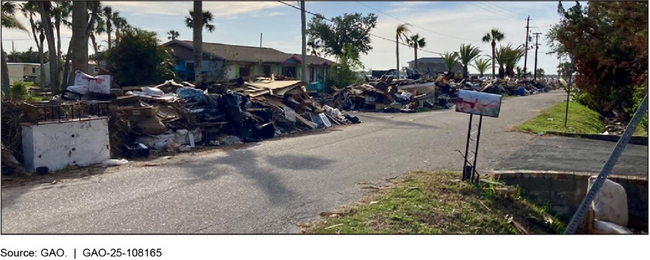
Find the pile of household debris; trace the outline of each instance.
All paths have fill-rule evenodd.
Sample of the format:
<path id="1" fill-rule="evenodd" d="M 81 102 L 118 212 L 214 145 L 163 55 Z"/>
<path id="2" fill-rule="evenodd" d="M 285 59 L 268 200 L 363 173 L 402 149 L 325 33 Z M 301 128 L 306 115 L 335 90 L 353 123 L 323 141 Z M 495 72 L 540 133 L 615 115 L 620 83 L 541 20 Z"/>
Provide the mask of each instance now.
<path id="1" fill-rule="evenodd" d="M 396 80 L 391 76 L 387 74 L 377 79 L 368 79 L 368 83 L 351 85 L 340 89 L 332 87 L 333 94 L 321 94 L 318 100 L 327 105 L 343 110 L 356 110 L 386 112 L 415 112 L 423 108 L 440 108 L 447 109 L 453 107 L 459 89 L 470 90 L 503 95 L 513 95 L 524 96 L 546 92 L 550 89 L 542 82 L 534 80 L 516 80 L 508 78 L 503 79 L 483 80 L 473 79 L 461 80 L 458 84 L 452 79 L 454 74 L 442 75 L 435 79 L 425 78 Z"/>
<path id="2" fill-rule="evenodd" d="M 505 94 L 513 96 L 524 96 L 537 94 L 549 91 L 549 87 L 537 80 L 516 80 L 508 78 L 504 79 L 498 79 L 481 81 L 467 82 L 464 85 L 465 89 L 472 89 L 478 91 L 496 94 Z"/>
<path id="3" fill-rule="evenodd" d="M 436 80 L 426 79 L 419 79 L 415 80 L 409 79 L 394 80 L 392 76 L 384 76 L 380 78 L 364 84 L 356 84 L 339 89 L 332 86 L 333 94 L 321 96 L 319 100 L 323 103 L 341 110 L 356 110 L 390 112 L 404 112 L 408 113 L 417 111 L 421 108 L 433 108 L 438 107 L 445 108 L 449 108 L 453 106 L 453 100 L 457 95 L 457 90 L 446 80 L 442 77 Z"/>
<path id="4" fill-rule="evenodd" d="M 260 80 L 256 82 L 240 82 L 216 84 L 200 89 L 187 82 L 178 83 L 170 80 L 156 86 L 123 87 L 116 89 L 110 87 L 110 76 L 99 76 L 95 77 L 78 72 L 75 84 L 48 102 L 29 103 L 25 102 L 23 106 L 32 108 L 21 112 L 32 116 L 22 116 L 24 122 L 42 123 L 46 121 L 59 121 L 84 117 L 107 116 L 110 139 L 111 158 L 147 156 L 151 153 L 188 151 L 199 145 L 209 145 L 214 146 L 256 141 L 308 130 L 361 122 L 357 117 L 348 115 L 333 107 L 321 104 L 311 99 L 301 81 L 293 80 Z M 21 145 L 14 145 L 10 149 L 19 159 Z M 97 103 L 105 104 L 104 109 L 92 105 Z M 20 133 L 20 128 L 13 132 Z M 71 110 L 66 107 L 77 107 Z"/>

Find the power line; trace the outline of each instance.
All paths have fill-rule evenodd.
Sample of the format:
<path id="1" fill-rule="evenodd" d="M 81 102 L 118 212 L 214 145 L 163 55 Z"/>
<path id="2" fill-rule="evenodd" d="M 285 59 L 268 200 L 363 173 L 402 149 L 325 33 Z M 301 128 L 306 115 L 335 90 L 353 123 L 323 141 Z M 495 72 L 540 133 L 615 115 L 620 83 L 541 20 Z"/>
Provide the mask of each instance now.
<path id="1" fill-rule="evenodd" d="M 404 46 L 411 47 L 413 47 L 405 43 L 399 42 L 396 41 L 385 37 L 379 36 L 371 33 L 367 33 L 370 35 L 384 40 L 403 45 Z M 331 19 L 327 18 L 322 15 L 313 13 L 309 11 L 305 10 L 305 12 L 317 17 L 319 17 L 323 19 L 328 21 L 333 22 Z M 300 8 L 284 2 L 282 1 L 277 1 L 283 4 L 291 7 L 298 10 L 303 11 Z M 418 48 L 418 50 L 424 52 L 429 53 L 442 55 L 442 53 L 432 51 L 428 51 L 420 48 Z"/>
<path id="2" fill-rule="evenodd" d="M 503 10 L 505 12 L 519 17 L 523 17 L 527 16 L 527 15 L 520 13 L 514 12 L 504 8 L 502 8 L 494 4 L 493 4 L 486 2 L 481 2 L 484 4 L 492 6 L 499 9 L 499 10 Z"/>
<path id="3" fill-rule="evenodd" d="M 479 42 L 481 41 L 466 39 L 460 38 L 448 35 L 434 31 L 431 30 L 423 27 L 421 27 L 412 23 L 393 16 L 389 14 L 383 12 L 364 3 L 360 2 L 357 2 L 367 7 L 385 15 L 392 18 L 402 22 L 407 23 L 415 27 L 434 33 L 443 36 L 456 39 L 466 41 Z"/>
<path id="4" fill-rule="evenodd" d="M 509 14 L 504 14 L 504 13 L 497 10 L 488 6 L 480 6 L 474 3 L 470 2 L 467 3 L 469 3 L 480 8 L 490 12 L 507 18 L 520 20 L 518 17 L 515 17 Z M 526 19 L 520 19 L 523 20 L 525 20 Z M 476 2 L 479 3 L 481 2 Z"/>

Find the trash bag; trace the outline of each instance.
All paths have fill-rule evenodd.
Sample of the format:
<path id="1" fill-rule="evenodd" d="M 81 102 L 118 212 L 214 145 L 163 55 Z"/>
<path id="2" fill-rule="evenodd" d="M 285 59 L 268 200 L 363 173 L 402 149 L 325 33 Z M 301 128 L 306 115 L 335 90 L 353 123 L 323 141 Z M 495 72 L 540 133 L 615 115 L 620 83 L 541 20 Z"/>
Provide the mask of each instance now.
<path id="1" fill-rule="evenodd" d="M 344 115 L 346 119 L 355 124 L 361 123 L 362 121 L 356 116 L 352 116 L 348 114 L 346 114 Z"/>
<path id="2" fill-rule="evenodd" d="M 103 161 L 102 164 L 103 167 L 107 167 L 124 165 L 129 163 L 129 161 L 125 159 L 119 159 L 121 160 L 115 159 L 108 159 L 110 160 Z"/>
<path id="3" fill-rule="evenodd" d="M 205 93 L 202 90 L 188 87 L 184 87 L 179 89 L 175 92 L 183 99 L 193 99 L 198 102 L 204 101 L 204 97 Z"/>
<path id="4" fill-rule="evenodd" d="M 222 96 L 224 109 L 226 112 L 226 118 L 231 124 L 236 134 L 240 135 L 242 134 L 243 126 L 242 112 L 244 109 L 245 103 L 248 101 L 246 97 L 236 92 L 228 92 Z"/>

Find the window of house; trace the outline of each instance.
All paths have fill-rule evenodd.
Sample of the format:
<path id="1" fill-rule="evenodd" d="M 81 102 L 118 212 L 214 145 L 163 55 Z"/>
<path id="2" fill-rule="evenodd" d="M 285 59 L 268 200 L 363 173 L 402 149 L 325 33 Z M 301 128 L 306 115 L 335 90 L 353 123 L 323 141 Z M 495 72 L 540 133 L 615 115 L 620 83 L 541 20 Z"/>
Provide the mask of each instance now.
<path id="1" fill-rule="evenodd" d="M 35 74 L 36 73 L 36 69 L 34 66 L 32 69 L 32 73 Z"/>
<path id="2" fill-rule="evenodd" d="M 309 77 L 310 82 L 314 82 L 316 81 L 315 76 L 315 67 L 310 67 L 309 72 L 310 72 L 309 76 L 310 74 L 310 79 Z"/>
<path id="3" fill-rule="evenodd" d="M 250 67 L 248 66 L 243 66 L 243 65 L 239 67 L 239 76 L 242 77 L 250 76 Z"/>
<path id="4" fill-rule="evenodd" d="M 293 77 L 291 78 L 296 78 L 297 73 L 295 65 L 290 67 L 283 67 L 282 70 L 282 75 L 284 76 Z"/>
<path id="5" fill-rule="evenodd" d="M 265 77 L 270 77 L 271 75 L 271 66 L 269 65 L 264 65 L 264 73 Z"/>

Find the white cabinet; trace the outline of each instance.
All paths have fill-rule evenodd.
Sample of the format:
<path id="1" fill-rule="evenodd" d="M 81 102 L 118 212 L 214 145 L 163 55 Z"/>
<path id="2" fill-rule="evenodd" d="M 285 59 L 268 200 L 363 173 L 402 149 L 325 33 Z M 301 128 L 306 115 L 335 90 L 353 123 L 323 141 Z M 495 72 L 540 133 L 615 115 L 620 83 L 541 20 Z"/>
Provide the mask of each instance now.
<path id="1" fill-rule="evenodd" d="M 50 171 L 60 170 L 70 165 L 86 166 L 92 164 L 101 162 L 110 159 L 110 149 L 108 125 L 108 118 L 104 117 L 95 118 L 77 119 L 62 122 L 48 122 L 36 124 L 22 124 L 22 131 L 23 159 L 23 165 L 29 172 L 34 172 L 37 167 L 47 166 Z"/>

